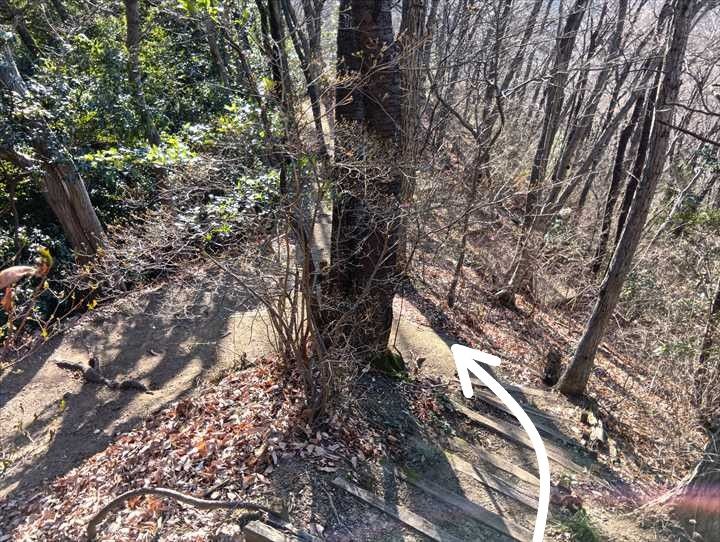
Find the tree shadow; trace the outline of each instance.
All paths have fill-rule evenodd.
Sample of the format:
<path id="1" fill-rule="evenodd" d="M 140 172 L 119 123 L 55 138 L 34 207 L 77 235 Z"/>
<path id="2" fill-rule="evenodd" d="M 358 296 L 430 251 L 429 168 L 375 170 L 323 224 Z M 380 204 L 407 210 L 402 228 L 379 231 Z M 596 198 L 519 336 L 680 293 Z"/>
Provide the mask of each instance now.
<path id="1" fill-rule="evenodd" d="M 324 540 L 347 541 L 405 540 L 401 532 L 413 531 L 391 516 L 396 513 L 409 511 L 427 520 L 446 533 L 462 540 L 508 541 L 512 539 L 484 524 L 451 502 L 442 499 L 426 489 L 430 487 L 460 499 L 464 498 L 502 516 L 500 522 L 523 522 L 527 530 L 533 526 L 518 511 L 523 505 L 514 503 L 462 474 L 451 464 L 445 453 L 451 446 L 449 438 L 431 427 L 431 421 L 419 417 L 408 396 L 413 383 L 372 371 L 363 375 L 354 386 L 350 397 L 344 397 L 344 404 L 353 405 L 349 414 L 352 419 L 351 427 L 346 428 L 354 435 L 355 443 L 346 443 L 350 453 L 358 455 L 358 451 L 381 444 L 381 452 L 375 457 L 379 463 L 362 460 L 351 462 L 345 457 L 337 472 L 327 474 L 302 470 L 291 460 L 290 466 L 280 466 L 283 475 L 273 477 L 273 491 L 284 499 L 309 501 L 310 517 L 293 519 L 324 526 Z M 385 512 L 332 483 L 336 477 L 374 494 Z"/>
<path id="2" fill-rule="evenodd" d="M 541 435 L 546 442 L 562 446 L 570 452 L 573 459 L 578 465 L 594 471 L 606 481 L 617 496 L 628 503 L 632 498 L 631 486 L 610 465 L 600 462 L 596 451 L 587 449 L 575 434 L 570 433 L 552 418 L 534 415 L 531 409 L 543 410 L 537 406 L 533 396 L 525 392 L 522 387 L 515 389 L 499 380 L 527 411 L 540 430 Z M 434 301 L 411 285 L 407 285 L 403 292 L 426 319 L 436 334 L 449 347 L 457 340 L 448 332 L 449 322 L 443 310 Z M 523 318 L 509 321 L 509 325 L 515 332 L 524 336 L 528 333 L 528 328 L 535 328 L 535 334 L 562 350 L 567 341 L 554 329 L 543 322 L 532 319 Z M 488 403 L 476 398 L 472 403 L 473 408 L 480 412 L 516 425 L 517 422 L 514 417 Z M 524 463 L 520 466 L 532 472 L 537 472 L 537 462 L 535 453 L 531 448 L 521 447 L 517 456 Z M 497 345 L 486 334 L 481 338 L 489 351 L 502 354 Z M 574 475 L 565 468 L 551 461 L 551 473 Z M 524 340 L 536 355 L 542 355 L 538 346 L 532 336 Z M 620 443 L 616 443 L 619 450 L 637 459 L 635 452 Z M 552 397 L 552 390 L 539 382 L 536 389 L 546 392 L 548 399 Z M 576 404 L 587 409 L 587 403 L 582 401 Z M 612 415 L 604 420 L 612 422 Z M 483 438 L 472 440 L 477 442 Z"/>
<path id="3" fill-rule="evenodd" d="M 141 292 L 126 302 L 108 307 L 107 311 L 85 317 L 67 335 L 50 342 L 31 361 L 33 376 L 19 376 L 1 381 L 20 401 L 34 375 L 38 377 L 30 386 L 48 388 L 44 394 L 28 396 L 38 414 L 24 429 L 24 434 L 1 435 L 4 442 L 22 446 L 28 435 L 36 441 L 35 457 L 25 457 L 10 467 L 0 482 L 6 489 L 6 498 L 11 499 L 42 482 L 65 474 L 84 460 L 107 446 L 116 434 L 129 430 L 147 415 L 189 393 L 199 380 L 228 365 L 219 362 L 218 341 L 232 331 L 234 313 L 254 311 L 256 304 L 234 286 L 231 277 L 207 273 L 193 276 L 186 284 L 170 283 L 149 292 Z M 90 352 L 98 358 L 103 374 L 110 379 L 132 377 L 148 385 L 152 393 L 116 390 L 85 381 L 79 386 L 69 380 L 74 377 L 47 362 L 73 355 L 77 363 L 86 363 Z"/>

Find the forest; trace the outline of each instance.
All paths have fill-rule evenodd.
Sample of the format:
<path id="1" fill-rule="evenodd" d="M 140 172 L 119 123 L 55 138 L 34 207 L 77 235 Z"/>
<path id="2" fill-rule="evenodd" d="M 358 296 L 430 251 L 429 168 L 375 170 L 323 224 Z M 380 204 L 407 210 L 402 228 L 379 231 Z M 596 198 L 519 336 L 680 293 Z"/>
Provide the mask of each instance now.
<path id="1" fill-rule="evenodd" d="M 0 0 L 0 541 L 119 541 L 310 542 L 319 541 L 720 542 L 720 0 Z"/>

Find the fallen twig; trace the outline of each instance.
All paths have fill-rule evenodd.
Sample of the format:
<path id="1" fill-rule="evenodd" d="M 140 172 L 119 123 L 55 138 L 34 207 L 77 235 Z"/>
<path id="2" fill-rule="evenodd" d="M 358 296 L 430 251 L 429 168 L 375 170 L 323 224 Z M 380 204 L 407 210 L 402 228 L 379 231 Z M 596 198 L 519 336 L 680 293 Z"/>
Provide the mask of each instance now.
<path id="1" fill-rule="evenodd" d="M 118 381 L 109 379 L 105 377 L 95 368 L 88 366 L 87 367 L 77 363 L 66 361 L 56 361 L 55 363 L 59 368 L 80 373 L 87 382 L 102 384 L 112 389 L 119 389 L 124 390 L 133 389 L 145 392 L 150 393 L 147 387 L 140 381 L 133 379 L 125 379 Z"/>
<path id="2" fill-rule="evenodd" d="M 118 508 L 126 501 L 134 497 L 145 495 L 158 495 L 176 500 L 202 510 L 223 509 L 237 509 L 241 508 L 253 511 L 263 512 L 270 515 L 277 514 L 273 510 L 260 504 L 237 500 L 211 500 L 194 497 L 177 491 L 165 488 L 146 487 L 128 491 L 113 499 L 92 517 L 87 525 L 86 534 L 88 540 L 93 541 L 97 535 L 97 527 L 109 513 Z"/>

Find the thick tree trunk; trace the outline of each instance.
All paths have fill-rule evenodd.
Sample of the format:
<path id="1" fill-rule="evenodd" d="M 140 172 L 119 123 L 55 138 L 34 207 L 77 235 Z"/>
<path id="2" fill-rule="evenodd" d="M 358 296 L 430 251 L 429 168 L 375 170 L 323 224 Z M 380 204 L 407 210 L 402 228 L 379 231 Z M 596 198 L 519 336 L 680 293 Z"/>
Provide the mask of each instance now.
<path id="1" fill-rule="evenodd" d="M 40 166 L 44 172 L 43 192 L 49 205 L 53 210 L 78 258 L 82 260 L 94 254 L 103 243 L 105 238 L 101 225 L 92 205 L 86 188 L 71 156 L 54 134 L 41 115 L 23 119 L 31 136 L 30 142 Z M 0 82 L 6 89 L 16 94 L 19 101 L 31 100 L 31 96 L 17 69 L 12 53 L 7 43 L 0 43 L 2 50 L 0 57 Z M 28 167 L 34 165 L 34 161 L 17 153 L 13 149 L 4 150 L 0 155 L 9 159 L 21 167 Z"/>
<path id="2" fill-rule="evenodd" d="M 386 354 L 393 314 L 392 305 L 397 279 L 396 254 L 400 216 L 399 209 L 402 181 L 397 167 L 399 137 L 400 87 L 389 0 L 341 0 L 338 30 L 338 78 L 336 104 L 337 125 L 336 148 L 337 178 L 334 193 L 329 296 L 324 300 L 326 337 L 335 346 L 348 347 L 363 359 L 372 359 Z"/>
<path id="3" fill-rule="evenodd" d="M 124 0 L 127 27 L 126 36 L 126 44 L 128 55 L 128 76 L 133 95 L 135 107 L 142 123 L 146 139 L 152 145 L 160 145 L 160 137 L 145 98 L 143 87 L 143 78 L 140 63 L 141 19 L 139 7 L 139 0 Z"/>
<path id="4" fill-rule="evenodd" d="M 677 0 L 671 33 L 662 68 L 662 82 L 658 90 L 651 132 L 648 143 L 648 157 L 628 215 L 626 224 L 606 276 L 600 288 L 597 301 L 574 356 L 558 384 L 559 391 L 569 395 L 580 395 L 584 393 L 592 370 L 597 349 L 618 301 L 622 287 L 627 276 L 645 224 L 652 200 L 665 162 L 669 141 L 670 129 L 667 124 L 671 121 L 674 108 L 672 104 L 676 101 L 679 91 L 681 70 L 686 50 L 690 25 L 697 6 L 697 0 Z"/>
<path id="5" fill-rule="evenodd" d="M 401 117 L 400 146 L 402 180 L 401 201 L 405 206 L 412 201 L 415 189 L 417 163 L 422 129 L 421 116 L 422 94 L 422 83 L 424 79 L 423 64 L 424 60 L 426 5 L 425 0 L 402 0 L 402 16 L 399 34 L 399 58 L 401 89 Z M 407 231 L 406 217 L 403 216 L 399 231 L 397 258 L 400 271 L 404 272 L 410 264 L 407 260 Z"/>

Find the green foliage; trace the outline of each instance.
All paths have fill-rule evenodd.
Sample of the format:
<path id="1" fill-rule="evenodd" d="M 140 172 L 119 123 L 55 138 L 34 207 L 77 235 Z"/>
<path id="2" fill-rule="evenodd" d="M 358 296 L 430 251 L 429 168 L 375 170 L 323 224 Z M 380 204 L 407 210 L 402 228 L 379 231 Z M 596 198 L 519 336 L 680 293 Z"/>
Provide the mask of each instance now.
<path id="1" fill-rule="evenodd" d="M 698 210 L 693 206 L 689 206 L 681 210 L 675 217 L 676 222 L 680 222 L 696 229 L 705 229 L 717 234 L 720 230 L 720 210 L 717 209 L 705 208 Z"/>
<path id="2" fill-rule="evenodd" d="M 371 360 L 371 365 L 375 370 L 397 377 L 403 377 L 407 374 L 407 370 L 404 359 L 400 353 L 395 353 L 387 351 L 377 355 Z"/>
<path id="3" fill-rule="evenodd" d="M 122 221 L 153 203 L 158 183 L 203 153 L 232 147 L 247 177 L 228 187 L 230 194 L 208 203 L 206 214 L 214 223 L 212 236 L 223 235 L 235 209 L 250 204 L 264 209 L 276 199 L 277 173 L 254 174 L 267 168 L 257 160 L 263 152 L 267 136 L 261 126 L 258 106 L 233 90 L 220 85 L 213 66 L 200 12 L 218 18 L 226 4 L 209 0 L 188 0 L 180 3 L 155 3 L 142 5 L 140 60 L 145 100 L 162 139 L 159 146 L 148 145 L 129 82 L 125 38 L 126 28 L 123 4 L 101 4 L 97 10 L 79 17 L 73 2 L 66 6 L 72 15 L 68 33 L 62 25 L 50 29 L 46 13 L 32 5 L 23 5 L 24 13 L 33 24 L 33 33 L 44 54 L 32 60 L 13 31 L 4 31 L 11 40 L 17 64 L 32 96 L 24 100 L 0 91 L 0 110 L 11 112 L 11 119 L 0 121 L 0 140 L 11 141 L 14 148 L 33 157 L 25 120 L 42 116 L 74 158 L 101 221 L 106 225 Z M 30 247 L 40 244 L 49 246 L 61 264 L 70 256 L 65 239 L 41 192 L 42 170 L 19 171 L 0 161 L 0 195 L 4 202 L 7 195 L 6 178 L 23 177 L 16 190 L 16 203 L 21 222 L 17 232 L 9 212 L 0 216 L 0 262 L 20 262 L 29 257 Z M 248 44 L 245 56 L 259 79 L 267 68 L 261 53 Z M 231 7 L 240 27 L 253 26 L 254 17 L 250 9 Z M 240 72 L 229 53 L 226 59 L 230 73 L 237 79 Z"/>
<path id="4" fill-rule="evenodd" d="M 600 542 L 601 539 L 596 529 L 591 523 L 590 519 L 585 510 L 581 509 L 576 512 L 571 516 L 559 521 L 561 530 L 567 533 L 572 537 L 571 540 L 575 542 Z"/>
<path id="5" fill-rule="evenodd" d="M 209 195 L 209 201 L 200 209 L 191 210 L 190 216 L 179 217 L 186 224 L 194 221 L 196 231 L 207 230 L 203 239 L 208 243 L 225 241 L 235 235 L 241 225 L 247 221 L 250 217 L 261 216 L 272 212 L 274 203 L 278 200 L 279 171 L 273 170 L 255 177 L 243 177 L 239 178 L 233 191 L 226 195 Z"/>

